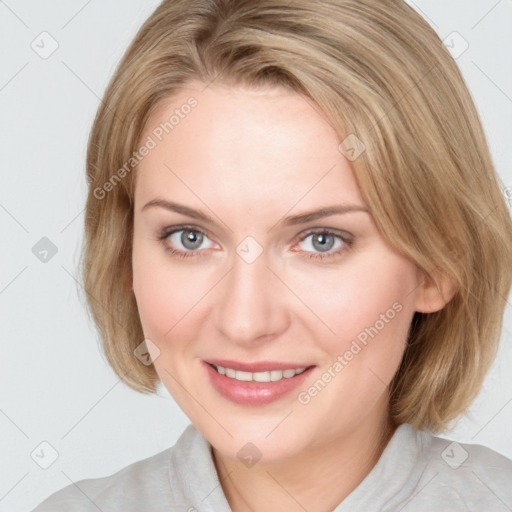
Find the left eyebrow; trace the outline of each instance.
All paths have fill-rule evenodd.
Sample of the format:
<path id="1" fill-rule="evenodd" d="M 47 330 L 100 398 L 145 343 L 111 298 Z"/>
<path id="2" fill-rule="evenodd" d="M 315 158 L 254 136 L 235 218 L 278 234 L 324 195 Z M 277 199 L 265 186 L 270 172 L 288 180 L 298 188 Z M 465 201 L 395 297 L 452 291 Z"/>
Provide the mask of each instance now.
<path id="1" fill-rule="evenodd" d="M 329 216 L 339 214 L 343 214 L 351 212 L 362 212 L 369 213 L 368 209 L 362 205 L 348 204 L 338 205 L 325 207 L 307 212 L 302 213 L 298 215 L 290 216 L 285 217 L 281 222 L 283 225 L 290 226 L 305 223 Z"/>

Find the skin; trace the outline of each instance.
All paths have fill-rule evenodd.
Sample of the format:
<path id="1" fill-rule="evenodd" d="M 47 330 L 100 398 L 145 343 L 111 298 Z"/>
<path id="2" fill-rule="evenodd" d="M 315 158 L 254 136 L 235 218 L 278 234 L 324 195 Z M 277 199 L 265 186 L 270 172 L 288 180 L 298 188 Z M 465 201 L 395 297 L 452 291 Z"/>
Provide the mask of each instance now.
<path id="1" fill-rule="evenodd" d="M 282 218 L 326 206 L 348 203 L 365 207 L 351 164 L 338 149 L 340 139 L 313 102 L 284 88 L 250 89 L 192 82 L 158 108 L 148 122 L 141 141 L 193 95 L 199 103 L 142 161 L 137 171 L 133 245 L 133 287 L 145 336 L 159 348 L 151 350 L 157 373 L 170 394 L 212 446 L 214 461 L 227 499 L 233 511 L 258 510 L 331 511 L 362 481 L 377 461 L 395 429 L 388 414 L 388 386 L 401 360 L 414 311 L 431 312 L 443 307 L 452 285 L 443 281 L 440 290 L 412 262 L 391 248 L 379 233 L 369 212 L 358 211 L 333 215 L 303 224 L 284 227 Z M 308 363 L 318 365 L 299 391 L 308 389 L 365 328 L 373 324 L 396 302 L 402 309 L 307 405 L 299 403 L 295 390 L 273 403 L 261 406 L 236 405 L 222 396 L 211 385 L 201 361 L 212 357 L 248 362 L 265 360 Z M 352 234 L 352 246 L 338 238 L 330 252 L 342 251 L 331 259 L 315 260 L 310 255 L 323 254 L 307 231 L 316 228 Z M 158 234 L 162 227 L 192 225 L 207 235 L 197 250 L 180 243 L 181 232 L 159 241 Z M 159 207 L 141 208 L 155 198 L 174 201 L 211 215 L 213 224 Z M 249 235 L 264 249 L 251 265 L 237 254 L 236 247 Z M 236 455 L 248 441 L 261 451 L 261 460 L 249 468 Z M 181 259 L 165 250 L 165 246 L 195 254 Z"/>

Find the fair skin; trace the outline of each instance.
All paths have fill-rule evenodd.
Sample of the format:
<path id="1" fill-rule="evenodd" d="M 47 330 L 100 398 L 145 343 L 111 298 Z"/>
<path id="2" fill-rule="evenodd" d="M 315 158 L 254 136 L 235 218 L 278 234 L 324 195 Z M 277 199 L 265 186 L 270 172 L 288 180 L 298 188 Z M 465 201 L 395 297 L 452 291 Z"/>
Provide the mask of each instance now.
<path id="1" fill-rule="evenodd" d="M 214 462 L 228 502 L 235 512 L 252 510 L 329 511 L 340 503 L 370 473 L 394 431 L 388 412 L 389 391 L 388 386 L 399 365 L 414 311 L 431 312 L 442 308 L 451 290 L 436 287 L 411 261 L 392 249 L 383 239 L 368 212 L 356 211 L 332 215 L 296 225 L 284 225 L 283 218 L 328 206 L 346 204 L 366 207 L 350 163 L 338 149 L 340 140 L 319 109 L 301 95 L 280 88 L 258 89 L 191 83 L 152 114 L 141 141 L 193 95 L 199 103 L 142 161 L 137 171 L 133 245 L 133 288 L 145 336 L 159 348 L 152 353 L 159 378 L 191 421 L 213 447 Z M 299 390 L 307 390 L 350 346 L 359 333 L 376 322 L 396 302 L 402 308 L 354 358 L 307 405 L 299 402 L 295 391 L 274 402 L 257 406 L 234 403 L 220 394 L 209 382 L 202 361 L 211 357 L 252 363 L 263 360 L 305 362 L 315 366 Z M 184 224 L 205 234 L 199 247 L 184 245 L 181 231 L 159 241 L 158 234 L 163 228 Z M 146 203 L 156 198 L 179 203 L 212 216 L 212 223 L 157 206 L 143 209 Z M 325 229 L 353 237 L 352 245 L 335 235 L 329 258 L 314 259 L 323 249 L 309 230 Z M 264 251 L 250 265 L 235 250 L 248 235 L 254 238 Z M 236 454 L 249 441 L 262 453 L 260 461 L 248 468 Z M 190 254 L 188 258 L 179 258 L 164 247 Z"/>

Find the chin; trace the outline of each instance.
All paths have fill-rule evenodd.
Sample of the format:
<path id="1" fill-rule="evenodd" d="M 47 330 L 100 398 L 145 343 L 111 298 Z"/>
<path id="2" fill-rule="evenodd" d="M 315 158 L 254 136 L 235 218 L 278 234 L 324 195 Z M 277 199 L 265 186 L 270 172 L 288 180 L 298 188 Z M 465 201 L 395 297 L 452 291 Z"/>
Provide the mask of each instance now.
<path id="1" fill-rule="evenodd" d="M 275 418 L 259 421 L 252 417 L 247 417 L 244 421 L 237 417 L 231 424 L 226 417 L 221 427 L 217 423 L 207 420 L 201 425 L 194 423 L 196 427 L 215 448 L 226 457 L 243 461 L 245 457 L 257 459 L 259 463 L 276 463 L 297 455 L 311 443 L 304 437 L 305 433 L 303 429 L 298 432 L 297 426 L 282 420 L 287 415 L 283 415 L 279 419 Z"/>

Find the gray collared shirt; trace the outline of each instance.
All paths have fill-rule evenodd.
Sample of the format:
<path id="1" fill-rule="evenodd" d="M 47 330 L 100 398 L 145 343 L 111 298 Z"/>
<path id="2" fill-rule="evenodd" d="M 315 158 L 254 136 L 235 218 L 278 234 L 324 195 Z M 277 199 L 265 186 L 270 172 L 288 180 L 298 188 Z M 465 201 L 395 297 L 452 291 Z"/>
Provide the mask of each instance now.
<path id="1" fill-rule="evenodd" d="M 361 483 L 337 506 L 333 512 L 470 512 L 512 512 L 512 461 L 489 448 L 479 445 L 458 443 L 420 431 L 407 424 L 402 424 L 396 430 L 377 463 Z M 80 480 L 54 493 L 32 512 L 172 512 L 231 512 L 218 478 L 212 455 L 211 446 L 191 423 L 183 432 L 174 446 L 152 456 L 129 465 L 110 476 Z"/>

